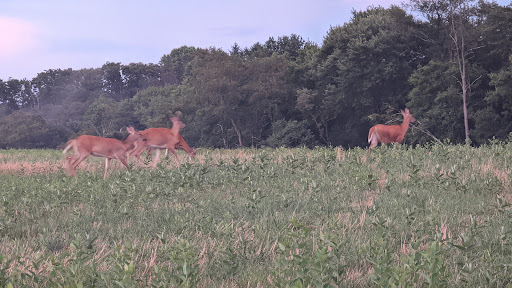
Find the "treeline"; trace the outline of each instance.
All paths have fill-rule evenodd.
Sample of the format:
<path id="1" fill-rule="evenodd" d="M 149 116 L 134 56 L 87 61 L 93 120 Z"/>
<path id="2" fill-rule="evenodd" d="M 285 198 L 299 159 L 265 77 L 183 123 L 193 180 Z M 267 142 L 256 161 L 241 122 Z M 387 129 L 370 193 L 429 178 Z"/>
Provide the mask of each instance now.
<path id="1" fill-rule="evenodd" d="M 60 69 L 43 71 L 31 80 L 0 79 L 0 148 L 31 148 L 56 147 L 80 133 L 110 137 L 123 137 L 123 128 L 131 124 L 139 129 L 170 126 L 170 116 L 177 114 L 187 126 L 182 134 L 193 147 L 236 147 L 341 145 L 345 147 L 366 146 L 368 129 L 376 123 L 399 123 L 399 110 L 408 107 L 418 121 L 405 138 L 408 143 L 422 143 L 436 139 L 458 143 L 468 142 L 479 145 L 492 138 L 506 139 L 512 130 L 512 7 L 486 1 L 450 0 L 427 1 L 412 0 L 403 7 L 371 7 L 364 11 L 355 12 L 348 23 L 330 28 L 321 46 L 307 41 L 298 35 L 283 36 L 244 48 L 234 44 L 229 52 L 213 48 L 180 47 L 163 56 L 158 64 L 132 63 L 128 65 L 108 62 L 100 68 L 76 70 Z"/>

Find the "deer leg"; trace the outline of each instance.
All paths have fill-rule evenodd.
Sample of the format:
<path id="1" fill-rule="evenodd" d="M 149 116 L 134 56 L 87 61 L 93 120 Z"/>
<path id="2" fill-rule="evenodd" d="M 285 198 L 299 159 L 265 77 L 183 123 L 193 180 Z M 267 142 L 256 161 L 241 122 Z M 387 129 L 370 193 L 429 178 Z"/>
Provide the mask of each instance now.
<path id="1" fill-rule="evenodd" d="M 67 165 L 66 170 L 67 170 L 66 174 L 69 176 L 76 176 L 76 174 L 77 166 L 84 160 L 88 157 L 88 154 L 77 154 L 70 156 L 66 157 L 67 163 Z"/>
<path id="2" fill-rule="evenodd" d="M 175 160 L 178 165 L 180 164 L 180 162 L 177 154 L 174 148 L 175 147 L 168 147 L 168 148 L 175 157 Z"/>
<path id="3" fill-rule="evenodd" d="M 74 154 L 72 155 L 66 157 L 66 158 L 69 164 L 70 162 L 70 165 L 72 161 L 76 161 L 79 157 L 79 155 L 78 154 Z"/>
<path id="4" fill-rule="evenodd" d="M 371 144 L 369 148 L 370 151 L 378 145 L 378 139 L 377 141 L 376 137 L 373 137 L 371 141 Z"/>
<path id="5" fill-rule="evenodd" d="M 73 161 L 72 166 L 72 167 L 75 171 L 76 169 L 80 163 L 86 159 L 89 155 L 90 154 L 80 154 L 80 155 L 77 159 Z"/>
<path id="6" fill-rule="evenodd" d="M 137 161 L 141 161 L 140 157 L 141 155 L 145 150 L 145 145 L 143 144 L 136 143 L 135 146 L 135 148 L 131 150 L 128 154 L 129 157 L 133 156 L 136 157 Z"/>
<path id="7" fill-rule="evenodd" d="M 105 158 L 105 168 L 104 177 L 104 181 L 107 177 L 107 172 L 110 160 L 112 159 L 109 158 Z"/>
<path id="8" fill-rule="evenodd" d="M 65 172 L 67 176 L 76 176 L 76 170 L 72 168 L 72 163 L 75 159 L 78 156 L 74 155 L 71 155 L 73 156 L 68 156 L 67 155 L 64 169 L 65 167 Z"/>
<path id="9" fill-rule="evenodd" d="M 147 155 L 149 155 L 147 157 L 152 160 L 152 150 L 153 149 L 149 148 L 145 151 L 147 151 Z"/>
<path id="10" fill-rule="evenodd" d="M 125 157 L 124 156 L 125 155 L 118 157 L 118 158 L 127 169 L 131 169 L 130 168 L 128 164 Z"/>
<path id="11" fill-rule="evenodd" d="M 68 163 L 70 167 L 74 167 L 75 163 L 80 159 L 80 154 L 75 154 L 71 156 L 69 156 L 67 157 Z"/>
<path id="12" fill-rule="evenodd" d="M 156 150 L 156 154 L 155 157 L 152 162 L 153 162 L 151 166 L 154 168 L 156 168 L 158 161 L 159 163 L 160 153 L 160 149 L 157 148 Z"/>

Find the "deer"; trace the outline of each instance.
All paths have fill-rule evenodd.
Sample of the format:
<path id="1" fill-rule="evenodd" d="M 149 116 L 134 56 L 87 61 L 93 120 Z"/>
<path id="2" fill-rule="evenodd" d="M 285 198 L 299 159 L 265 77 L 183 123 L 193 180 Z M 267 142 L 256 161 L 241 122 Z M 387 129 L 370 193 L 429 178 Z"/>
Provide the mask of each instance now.
<path id="1" fill-rule="evenodd" d="M 151 154 L 151 150 L 156 149 L 156 155 L 152 162 L 151 166 L 155 168 L 159 161 L 160 155 L 160 149 L 168 149 L 175 157 L 176 164 L 179 164 L 179 159 L 175 149 L 182 149 L 186 151 L 190 158 L 194 157 L 197 151 L 189 146 L 180 134 L 180 130 L 187 126 L 180 121 L 178 117 L 172 117 L 171 120 L 173 124 L 172 128 L 149 128 L 140 132 L 146 140 L 142 145 L 136 145 L 136 147 L 129 152 L 129 156 L 135 156 L 140 162 L 140 156 L 146 149 L 150 155 Z"/>
<path id="2" fill-rule="evenodd" d="M 397 144 L 402 142 L 409 127 L 409 122 L 415 122 L 415 118 L 410 113 L 408 108 L 400 111 L 403 116 L 403 123 L 400 125 L 386 125 L 378 124 L 370 128 L 368 136 L 368 143 L 370 143 L 369 151 L 370 151 L 377 146 L 379 142 L 385 144 L 396 142 Z"/>
<path id="3" fill-rule="evenodd" d="M 72 148 L 75 154 L 66 157 L 68 173 L 69 176 L 76 176 L 76 170 L 78 165 L 88 157 L 91 155 L 93 156 L 106 158 L 105 163 L 104 181 L 107 177 L 108 167 L 111 159 L 119 159 L 124 166 L 129 169 L 130 168 L 126 160 L 126 152 L 137 146 L 138 142 L 144 142 L 145 140 L 142 135 L 136 131 L 133 127 L 127 127 L 127 130 L 130 135 L 123 141 L 117 139 L 88 135 L 82 135 L 67 142 L 62 154 L 65 154 L 68 150 Z M 143 146 L 140 143 L 138 146 Z"/>
<path id="4" fill-rule="evenodd" d="M 197 151 L 201 148 L 195 149 L 196 148 L 191 148 L 180 134 L 179 135 L 179 141 L 175 146 L 175 150 L 176 150 L 180 149 L 185 151 L 189 157 L 189 159 L 194 159 Z M 148 148 L 145 150 L 141 149 L 138 155 L 134 155 L 140 160 L 140 157 L 144 151 L 147 151 L 149 160 L 150 159 L 152 159 L 152 152 L 153 148 Z M 165 152 L 164 157 L 167 157 L 169 149 L 165 149 Z"/>

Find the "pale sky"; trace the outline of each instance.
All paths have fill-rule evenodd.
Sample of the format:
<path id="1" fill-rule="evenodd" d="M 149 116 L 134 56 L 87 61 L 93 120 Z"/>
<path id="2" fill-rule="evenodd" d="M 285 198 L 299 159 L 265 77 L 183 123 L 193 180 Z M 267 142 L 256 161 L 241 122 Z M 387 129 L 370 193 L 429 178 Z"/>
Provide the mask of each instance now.
<path id="1" fill-rule="evenodd" d="M 168 54 L 174 49 L 185 45 L 200 48 L 216 47 L 229 52 L 234 42 L 244 49 L 258 42 L 263 44 L 270 37 L 288 36 L 295 34 L 320 46 L 330 27 L 342 25 L 350 20 L 352 10 L 363 10 L 372 5 L 388 8 L 391 4 L 399 5 L 403 0 L 261 0 L 257 1 L 231 0 L 206 1 L 202 0 L 150 0 L 146 1 L 118 0 L 0 0 L 0 79 L 6 81 L 11 77 L 17 79 L 31 79 L 39 73 L 49 69 L 64 69 L 99 68 L 107 62 L 136 63 L 158 63 L 164 54 Z M 499 0 L 499 5 L 510 5 L 511 0 Z"/>

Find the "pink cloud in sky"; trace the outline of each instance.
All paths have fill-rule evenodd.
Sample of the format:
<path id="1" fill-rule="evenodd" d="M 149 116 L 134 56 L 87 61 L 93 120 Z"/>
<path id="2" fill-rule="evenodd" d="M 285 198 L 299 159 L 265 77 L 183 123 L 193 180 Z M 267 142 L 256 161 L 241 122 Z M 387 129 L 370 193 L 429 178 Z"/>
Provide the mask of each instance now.
<path id="1" fill-rule="evenodd" d="M 236 42 L 242 49 L 257 43 L 263 43 L 271 37 L 287 36 L 294 34 L 320 45 L 331 28 L 349 22 L 352 15 L 352 10 L 363 11 L 372 6 L 381 6 L 388 9 L 390 5 L 399 5 L 410 0 L 271 0 L 249 1 L 226 0 L 214 1 L 205 0 L 183 1 L 156 0 L 143 2 L 132 0 L 94 0 L 82 1 L 54 0 L 38 1 L 0 0 L 0 79 L 6 80 L 9 76 L 18 79 L 31 78 L 48 69 L 65 69 L 98 68 L 107 62 L 120 62 L 124 64 L 135 62 L 158 63 L 163 55 L 184 45 L 203 48 L 214 47 L 229 51 Z M 495 0 L 502 5 L 509 4 L 511 0 Z"/>
<path id="2" fill-rule="evenodd" d="M 26 52 L 37 48 L 39 44 L 36 38 L 37 30 L 35 26 L 29 22 L 19 19 L 0 16 L 0 33 L 3 37 L 0 37 L 0 61 L 8 60 L 12 57 L 14 57 Z"/>

